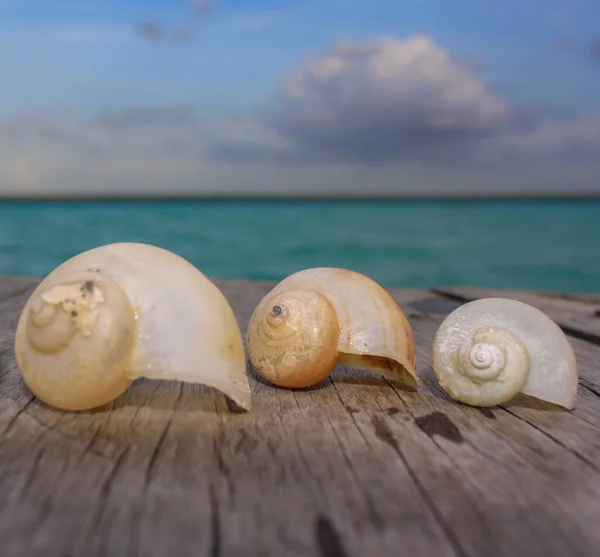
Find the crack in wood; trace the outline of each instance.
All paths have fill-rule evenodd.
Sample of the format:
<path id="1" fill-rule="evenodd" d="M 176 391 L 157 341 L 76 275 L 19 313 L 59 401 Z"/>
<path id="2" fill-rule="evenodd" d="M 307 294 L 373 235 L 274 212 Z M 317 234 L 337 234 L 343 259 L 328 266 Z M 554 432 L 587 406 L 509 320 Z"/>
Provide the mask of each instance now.
<path id="1" fill-rule="evenodd" d="M 460 543 L 455 533 L 447 522 L 413 469 L 401 449 L 391 430 L 383 418 L 379 416 L 372 416 L 372 422 L 376 437 L 393 449 L 400 458 L 423 501 L 440 527 L 446 538 L 457 556 L 462 557 L 468 557 L 466 552 Z"/>
<path id="2" fill-rule="evenodd" d="M 330 520 L 325 515 L 318 515 L 315 526 L 315 533 L 316 543 L 322 557 L 346 557 L 346 553 L 342 544 L 341 538 L 333 526 Z"/>
<path id="3" fill-rule="evenodd" d="M 169 430 L 171 426 L 171 416 L 162 431 L 160 436 L 151 453 L 150 458 L 146 467 L 144 478 L 144 487 L 146 491 L 148 488 L 154 475 L 154 471 L 158 458 L 160 452 L 167 436 Z"/>
<path id="4" fill-rule="evenodd" d="M 497 459 L 489 455 L 480 449 L 471 441 L 461 436 L 461 440 L 458 444 L 466 443 L 469 446 L 478 454 L 484 458 L 484 459 L 503 467 L 503 463 Z M 458 470 L 461 475 L 461 466 L 456 461 L 442 446 L 433 435 L 428 435 L 428 436 L 436 447 L 453 465 L 455 470 Z M 386 379 L 395 394 L 405 407 L 407 411 L 416 422 L 418 418 L 414 414 L 411 410 L 409 405 L 404 401 L 397 390 Z M 481 517 L 485 528 L 487 529 L 487 522 L 485 516 L 480 511 L 478 505 L 474 502 L 469 494 L 466 495 L 472 503 L 472 506 Z"/>
<path id="5" fill-rule="evenodd" d="M 109 495 L 114 481 L 121 469 L 129 452 L 129 447 L 126 447 L 121 453 L 115 460 L 110 472 L 101 486 L 100 492 L 103 499 L 106 500 Z"/>
<path id="6" fill-rule="evenodd" d="M 422 431 L 435 442 L 434 436 L 438 435 L 457 444 L 461 444 L 464 440 L 459 428 L 446 415 L 439 411 L 435 411 L 423 416 L 417 416 L 411 411 L 410 406 L 406 403 L 392 383 L 388 379 L 384 377 L 385 381 L 402 404 L 417 426 Z M 388 416 L 394 416 L 397 412 L 390 413 L 389 408 L 386 412 Z"/>
<path id="7" fill-rule="evenodd" d="M 481 407 L 476 409 L 485 417 L 491 420 L 495 420 L 497 419 L 493 412 L 488 408 L 481 408 Z"/>
<path id="8" fill-rule="evenodd" d="M 90 523 L 90 529 L 84 542 L 86 544 L 90 543 L 94 535 L 98 532 L 109 501 L 114 481 L 122 468 L 129 451 L 129 447 L 126 447 L 115 460 L 110 469 L 108 474 L 102 483 L 99 490 L 99 498 L 95 506 Z M 107 555 L 106 547 L 107 543 L 103 536 L 100 536 L 100 540 L 99 555 Z"/>
<path id="9" fill-rule="evenodd" d="M 600 432 L 600 426 L 596 423 L 589 420 L 581 416 L 574 412 L 570 414 L 575 418 L 587 424 Z"/>
<path id="10" fill-rule="evenodd" d="M 0 379 L 7 377 L 13 372 L 17 370 L 18 365 L 17 367 L 16 361 L 11 367 L 5 366 L 5 361 L 4 363 L 1 359 L 0 361 Z"/>
<path id="11" fill-rule="evenodd" d="M 220 507 L 216 491 L 216 487 L 212 481 L 209 485 L 210 519 L 210 529 L 211 533 L 209 553 L 210 557 L 220 557 L 222 548 L 221 529 Z"/>
<path id="12" fill-rule="evenodd" d="M 22 487 L 21 493 L 21 497 L 26 497 L 34 481 L 38 471 L 39 464 L 44 455 L 46 450 L 45 446 L 42 446 L 37 452 L 32 465 L 26 477 Z"/>
<path id="13" fill-rule="evenodd" d="M 0 436 L 5 437 L 7 436 L 19 417 L 24 414 L 35 399 L 35 395 L 31 395 L 29 399 L 22 408 L 18 410 L 16 414 L 11 418 L 6 427 Z"/>
<path id="14" fill-rule="evenodd" d="M 360 476 L 356 470 L 352 460 L 345 449 L 334 425 L 329 416 L 327 416 L 327 419 L 345 463 L 355 484 L 362 495 L 363 495 L 372 524 L 380 531 L 383 527 L 384 521 L 381 515 L 377 509 L 373 498 L 363 485 L 360 479 Z M 353 423 L 353 428 L 358 429 L 358 426 L 354 418 L 353 413 L 349 413 Z M 362 431 L 358 433 L 362 436 Z"/>
<path id="15" fill-rule="evenodd" d="M 89 441 L 85 446 L 79 458 L 83 458 L 89 453 L 95 454 L 92 449 L 93 446 L 95 442 L 99 436 L 103 428 L 103 425 L 99 425 L 96 429 L 94 433 Z"/>
<path id="16" fill-rule="evenodd" d="M 529 421 L 508 410 L 505 406 L 494 406 L 512 416 L 520 421 L 529 425 L 533 428 L 563 447 L 571 454 L 575 454 L 575 452 L 547 433 L 540 428 Z M 513 454 L 525 463 L 526 462 L 518 452 L 516 452 L 512 446 L 504 441 L 501 436 L 496 435 Z M 481 451 L 469 442 L 469 443 L 477 452 L 500 465 L 503 463 Z M 430 385 L 443 395 L 447 395 L 439 385 L 434 383 Z M 582 383 L 580 385 L 589 389 L 595 394 L 597 393 Z M 589 422 L 571 412 L 574 417 L 578 417 L 587 423 Z M 481 412 L 482 408 L 468 407 L 477 410 Z M 595 466 L 592 462 L 592 468 L 596 471 Z M 577 453 L 578 458 L 580 457 L 586 459 Z"/>
<path id="17" fill-rule="evenodd" d="M 356 421 L 355 415 L 358 411 L 354 412 L 347 409 L 334 381 L 330 377 L 329 379 L 334 387 L 334 391 L 338 399 L 348 414 L 350 416 L 355 427 L 361 436 L 364 442 L 368 445 L 369 443 L 361 429 L 358 425 Z"/>
<path id="18" fill-rule="evenodd" d="M 594 387 L 593 387 L 582 381 L 580 381 L 580 385 L 585 389 L 593 394 L 598 397 L 600 397 L 600 390 L 598 390 Z"/>
<path id="19" fill-rule="evenodd" d="M 316 485 L 319 486 L 321 482 L 321 478 L 316 475 L 305 452 L 300 439 L 294 436 L 295 441 L 295 445 L 297 446 L 301 462 L 307 473 L 314 480 Z M 293 398 L 296 404 L 301 415 L 305 418 L 305 416 L 297 396 L 296 392 L 292 391 Z"/>
<path id="20" fill-rule="evenodd" d="M 491 462 L 493 462 L 502 466 L 502 462 L 495 458 L 491 456 L 477 447 L 472 441 L 467 438 L 463 437 L 463 441 L 474 450 L 478 454 Z M 416 419 L 415 415 L 411 411 L 409 406 L 405 403 L 396 389 L 390 383 L 390 386 L 394 391 L 396 395 L 404 405 L 408 413 L 415 419 Z M 432 440 L 437 447 L 442 452 L 451 460 L 453 460 L 447 453 L 439 444 L 434 437 L 431 437 Z M 440 392 L 444 392 L 439 386 Z M 494 415 L 494 421 L 496 418 Z"/>
<path id="21" fill-rule="evenodd" d="M 235 484 L 231 475 L 230 470 L 223 457 L 221 449 L 219 448 L 223 438 L 222 434 L 213 442 L 213 450 L 215 455 L 217 466 L 218 471 L 221 476 L 225 481 L 228 490 L 233 502 L 235 500 L 236 492 Z"/>
<path id="22" fill-rule="evenodd" d="M 504 406 L 500 405 L 499 408 L 518 419 L 526 423 L 534 429 L 570 453 L 583 462 L 595 471 L 600 473 L 600 469 L 597 465 L 590 461 L 583 455 L 576 450 L 569 447 L 552 435 L 533 423 L 529 420 L 517 414 Z"/>

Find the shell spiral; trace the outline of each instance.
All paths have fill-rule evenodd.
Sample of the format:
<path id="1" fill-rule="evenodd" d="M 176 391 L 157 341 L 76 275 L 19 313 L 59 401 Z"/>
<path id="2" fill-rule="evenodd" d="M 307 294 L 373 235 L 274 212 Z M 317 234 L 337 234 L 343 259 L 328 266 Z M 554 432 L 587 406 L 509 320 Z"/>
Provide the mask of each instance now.
<path id="1" fill-rule="evenodd" d="M 247 341 L 249 357 L 256 371 L 271 382 L 282 387 L 299 388 L 317 383 L 326 377 L 336 365 L 338 356 L 337 341 L 340 331 L 336 313 L 330 302 L 321 294 L 311 290 L 302 290 L 298 289 L 266 296 L 256 308 L 251 317 L 247 332 Z"/>
<path id="2" fill-rule="evenodd" d="M 111 277 L 101 272 L 88 271 L 51 275 L 38 286 L 22 312 L 15 338 L 15 350 L 17 362 L 26 383 L 36 396 L 52 406 L 72 410 L 79 410 L 103 405 L 120 395 L 131 384 L 125 373 L 135 343 L 136 331 L 135 313 L 125 293 Z"/>
<path id="3" fill-rule="evenodd" d="M 525 386 L 530 368 L 529 356 L 526 348 L 516 335 L 507 329 L 499 327 L 483 327 L 475 331 L 472 336 L 462 340 L 455 348 L 451 348 L 444 358 L 438 358 L 438 364 L 435 369 L 441 385 L 454 398 L 468 404 L 479 406 L 492 406 L 509 400 Z"/>

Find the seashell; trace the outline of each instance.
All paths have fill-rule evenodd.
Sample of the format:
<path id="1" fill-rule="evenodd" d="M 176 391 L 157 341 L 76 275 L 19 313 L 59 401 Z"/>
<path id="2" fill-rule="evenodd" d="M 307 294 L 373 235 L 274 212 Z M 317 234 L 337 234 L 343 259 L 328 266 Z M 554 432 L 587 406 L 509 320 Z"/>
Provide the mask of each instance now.
<path id="1" fill-rule="evenodd" d="M 85 410 L 103 405 L 117 398 L 137 378 L 180 381 L 203 384 L 219 389 L 243 408 L 250 409 L 251 400 L 242 335 L 234 313 L 221 291 L 195 267 L 184 259 L 164 249 L 140 243 L 117 243 L 92 249 L 75 256 L 54 269 L 37 287 L 23 309 L 16 331 L 15 350 L 18 367 L 26 383 L 34 394 L 49 405 L 66 410 Z"/>
<path id="2" fill-rule="evenodd" d="M 574 352 L 564 333 L 550 318 L 536 308 L 516 300 L 500 298 L 487 298 L 464 304 L 451 313 L 442 323 L 435 335 L 432 351 L 432 366 L 440 384 L 454 399 L 473 406 L 493 406 L 509 401 L 519 392 L 570 409 L 574 407 L 578 381 L 578 370 Z"/>
<path id="3" fill-rule="evenodd" d="M 287 277 L 264 297 L 252 314 L 247 331 L 247 346 L 250 361 L 258 373 L 271 382 L 281 387 L 300 388 L 316 384 L 328 376 L 338 363 L 379 373 L 413 387 L 417 387 L 414 340 L 411 327 L 401 309 L 388 292 L 370 278 L 356 272 L 338 268 L 315 268 L 301 271 Z"/>

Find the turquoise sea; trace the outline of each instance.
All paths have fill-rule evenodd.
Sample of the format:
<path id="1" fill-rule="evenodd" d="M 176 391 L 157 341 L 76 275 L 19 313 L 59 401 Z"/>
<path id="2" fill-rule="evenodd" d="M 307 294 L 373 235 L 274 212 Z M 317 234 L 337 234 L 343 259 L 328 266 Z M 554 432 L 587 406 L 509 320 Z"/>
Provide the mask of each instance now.
<path id="1" fill-rule="evenodd" d="M 508 201 L 504 202 L 442 201 L 178 201 L 144 200 L 140 201 L 50 201 L 30 202 L 0 201 L 0 274 L 44 276 L 65 259 L 93 247 L 122 240 L 152 243 L 180 254 L 210 277 L 279 280 L 296 271 L 314 266 L 338 266 L 365 273 L 385 286 L 420 287 L 463 285 L 579 292 L 600 292 L 600 201 Z"/>

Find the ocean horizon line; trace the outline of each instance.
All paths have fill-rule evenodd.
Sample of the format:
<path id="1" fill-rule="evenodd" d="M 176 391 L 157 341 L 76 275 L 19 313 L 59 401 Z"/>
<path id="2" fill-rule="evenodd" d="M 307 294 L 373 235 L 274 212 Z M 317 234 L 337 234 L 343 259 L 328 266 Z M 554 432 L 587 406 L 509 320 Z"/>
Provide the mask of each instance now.
<path id="1" fill-rule="evenodd" d="M 470 194 L 401 194 L 397 195 L 387 194 L 346 194 L 342 195 L 298 194 L 192 194 L 185 193 L 175 194 L 52 194 L 30 195 L 12 195 L 0 194 L 0 202 L 101 202 L 138 201 L 156 201 L 160 202 L 179 201 L 266 202 L 270 201 L 287 202 L 303 201 L 312 202 L 372 202 L 407 201 L 450 202 L 454 201 L 465 202 L 528 201 L 542 202 L 547 201 L 600 201 L 600 191 L 596 193 L 547 193 L 543 194 L 533 193 L 518 194 L 512 193 Z"/>

